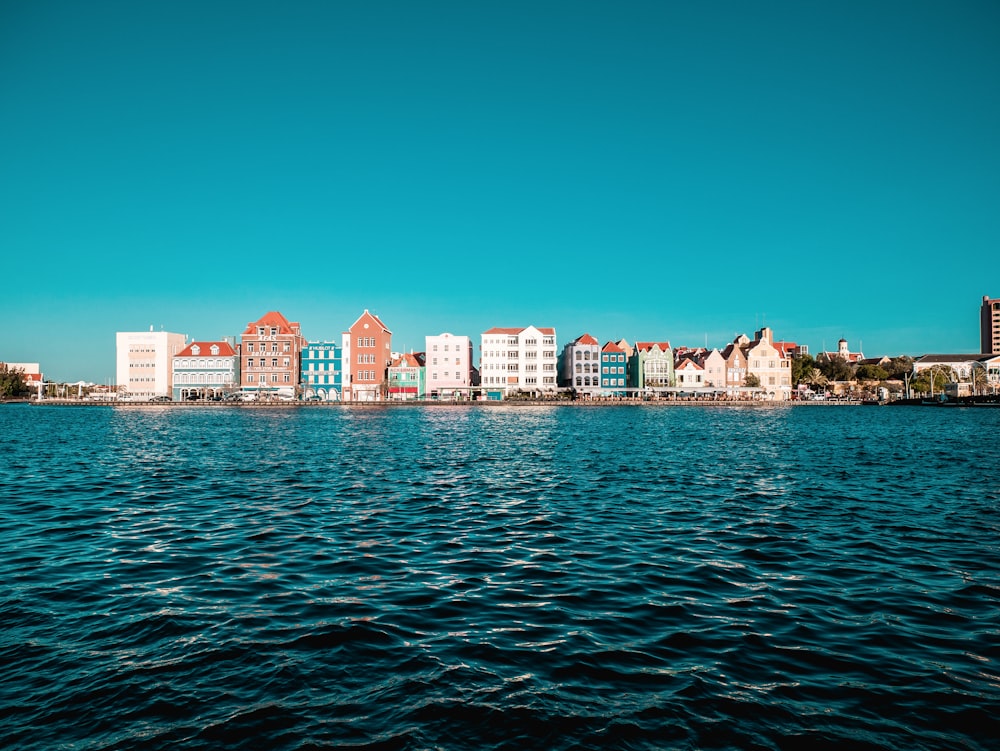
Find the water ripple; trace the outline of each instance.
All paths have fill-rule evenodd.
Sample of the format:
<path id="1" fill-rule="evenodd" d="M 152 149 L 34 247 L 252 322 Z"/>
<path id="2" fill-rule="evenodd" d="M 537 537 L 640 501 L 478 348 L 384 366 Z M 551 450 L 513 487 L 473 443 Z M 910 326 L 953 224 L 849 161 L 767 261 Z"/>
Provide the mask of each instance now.
<path id="1" fill-rule="evenodd" d="M 982 437 L 996 435 L 999 417 L 990 410 L 702 409 L 445 408 L 329 410 L 53 409 L 0 407 L 0 427 L 14 436 L 0 464 L 4 640 L 0 644 L 0 728 L 18 749 L 522 749 L 795 748 L 990 749 L 1000 730 L 1000 444 Z M 914 452 L 912 436 L 934 436 L 931 451 Z"/>

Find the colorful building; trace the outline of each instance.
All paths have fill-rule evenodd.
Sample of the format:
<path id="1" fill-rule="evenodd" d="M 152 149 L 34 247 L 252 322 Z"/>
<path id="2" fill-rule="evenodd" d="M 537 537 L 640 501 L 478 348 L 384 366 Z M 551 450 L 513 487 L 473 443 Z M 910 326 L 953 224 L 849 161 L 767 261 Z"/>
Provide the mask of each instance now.
<path id="1" fill-rule="evenodd" d="M 650 389 L 657 390 L 664 390 L 674 386 L 674 361 L 672 349 L 669 342 L 637 342 L 634 348 L 634 353 L 629 364 L 630 385 L 634 388 L 642 390 Z"/>
<path id="2" fill-rule="evenodd" d="M 608 341 L 601 350 L 600 359 L 600 384 L 603 393 L 607 395 L 624 396 L 627 387 L 628 353 L 621 344 Z"/>
<path id="3" fill-rule="evenodd" d="M 174 400 L 218 398 L 239 388 L 240 382 L 239 372 L 240 358 L 233 339 L 221 341 L 192 342 L 173 357 L 172 380 L 172 396 Z"/>
<path id="4" fill-rule="evenodd" d="M 331 341 L 308 341 L 301 352 L 301 363 L 300 382 L 303 400 L 332 401 L 340 401 L 342 392 L 342 344 Z"/>
<path id="5" fill-rule="evenodd" d="M 391 341 L 392 333 L 379 318 L 366 309 L 350 328 L 342 336 L 342 379 L 344 399 L 356 401 L 377 401 L 385 398 L 387 387 L 387 369 L 392 362 Z"/>
<path id="6" fill-rule="evenodd" d="M 280 312 L 267 312 L 259 321 L 249 323 L 242 336 L 241 349 L 241 386 L 243 391 L 255 393 L 259 396 L 277 395 L 282 396 L 294 395 L 299 382 L 300 370 L 300 357 L 305 341 L 298 322 L 289 322 Z"/>
<path id="7" fill-rule="evenodd" d="M 410 353 L 401 355 L 393 360 L 388 369 L 388 396 L 390 400 L 403 401 L 422 399 L 426 396 L 425 379 L 425 353 Z"/>
<path id="8" fill-rule="evenodd" d="M 458 336 L 448 333 L 425 337 L 426 373 L 426 394 L 434 398 L 447 399 L 469 397 L 471 388 L 478 386 L 478 372 L 473 364 L 473 345 L 469 336 Z"/>

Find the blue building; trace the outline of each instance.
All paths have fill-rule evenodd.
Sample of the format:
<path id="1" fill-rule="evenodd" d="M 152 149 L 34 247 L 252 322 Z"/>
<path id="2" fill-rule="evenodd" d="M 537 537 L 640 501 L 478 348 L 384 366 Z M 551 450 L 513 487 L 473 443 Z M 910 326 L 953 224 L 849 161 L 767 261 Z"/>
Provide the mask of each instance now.
<path id="1" fill-rule="evenodd" d="M 334 342 L 309 341 L 301 351 L 301 375 L 300 380 L 303 400 L 340 401 L 342 392 L 342 344 Z"/>
<path id="2" fill-rule="evenodd" d="M 618 396 L 626 395 L 627 382 L 628 352 L 623 346 L 624 340 L 621 344 L 610 341 L 604 345 L 600 355 L 601 378 L 600 383 L 602 391 L 605 395 Z"/>

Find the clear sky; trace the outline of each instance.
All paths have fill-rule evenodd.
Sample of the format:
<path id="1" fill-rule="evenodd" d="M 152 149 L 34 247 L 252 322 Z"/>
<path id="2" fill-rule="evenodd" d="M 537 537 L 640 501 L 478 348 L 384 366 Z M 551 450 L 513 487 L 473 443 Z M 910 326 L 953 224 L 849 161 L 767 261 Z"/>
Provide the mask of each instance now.
<path id="1" fill-rule="evenodd" d="M 668 340 L 674 345 L 719 346 L 766 323 L 778 338 L 833 350 L 841 336 L 870 356 L 978 351 L 978 311 L 982 296 L 1000 297 L 1000 3 L 950 1 L 762 2 L 517 2 L 260 2 L 0 0 L 0 360 L 39 362 L 49 379 L 106 381 L 114 375 L 115 331 L 162 329 L 204 340 L 237 334 L 268 310 L 279 310 L 312 339 L 334 339 L 368 307 L 393 330 L 395 350 L 422 349 L 424 335 L 448 331 L 474 338 L 492 326 L 556 326 L 561 344 L 587 331 L 599 339 Z"/>

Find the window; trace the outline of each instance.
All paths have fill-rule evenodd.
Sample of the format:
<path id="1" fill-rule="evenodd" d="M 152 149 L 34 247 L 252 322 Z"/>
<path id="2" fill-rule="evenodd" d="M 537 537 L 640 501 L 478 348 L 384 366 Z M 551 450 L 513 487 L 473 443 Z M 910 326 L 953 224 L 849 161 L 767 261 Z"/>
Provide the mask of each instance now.
<path id="1" fill-rule="evenodd" d="M 278 367 L 278 359 L 276 358 L 272 358 L 271 361 L 271 367 L 275 368 Z"/>
<path id="2" fill-rule="evenodd" d="M 247 361 L 247 367 L 249 368 L 253 368 L 253 364 L 254 362 L 253 358 L 248 358 Z"/>
<path id="3" fill-rule="evenodd" d="M 275 327 L 271 327 L 270 332 L 270 336 L 277 336 L 277 328 Z"/>

